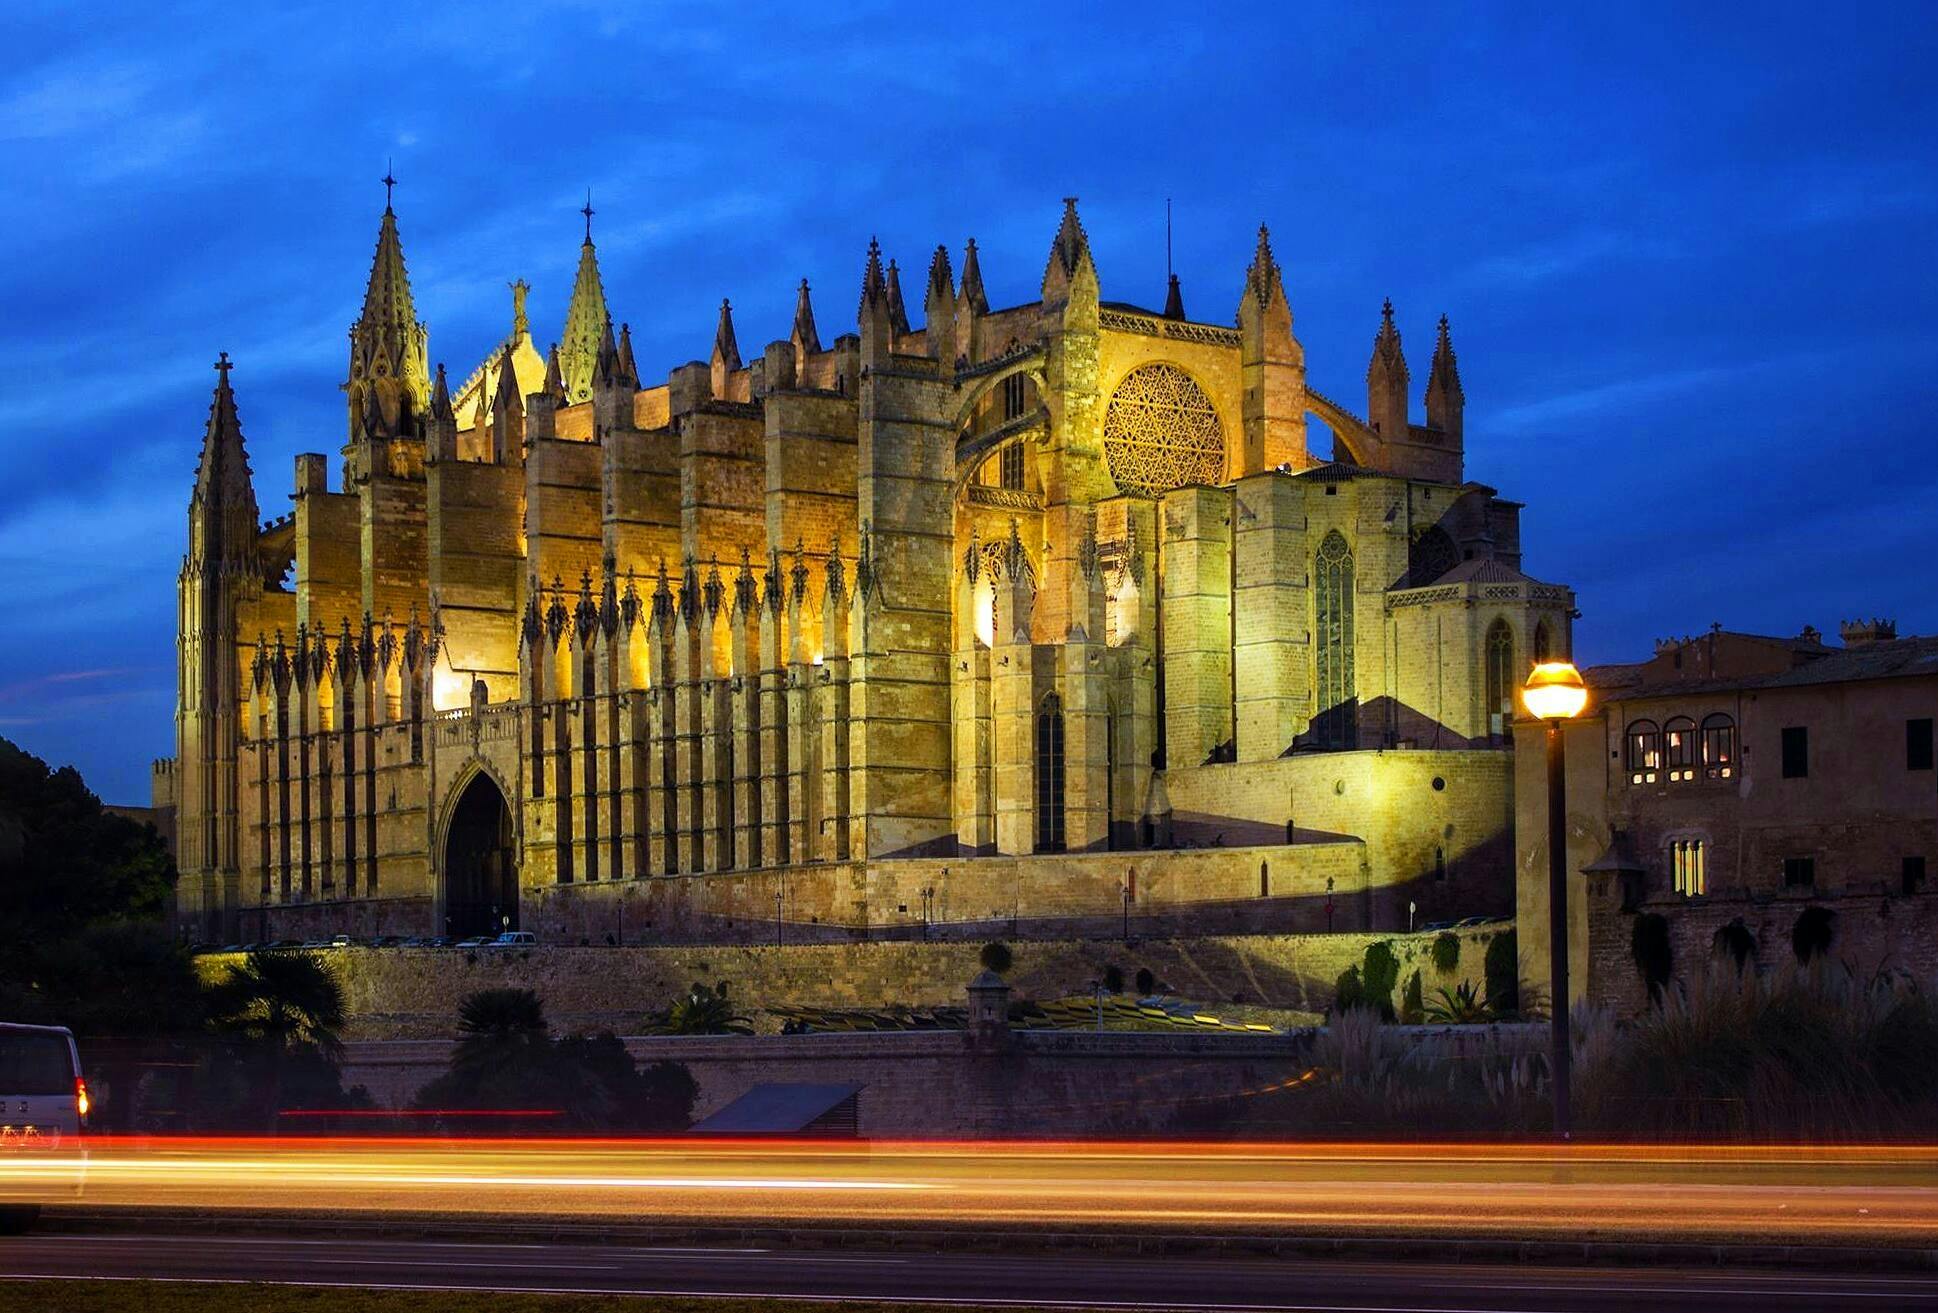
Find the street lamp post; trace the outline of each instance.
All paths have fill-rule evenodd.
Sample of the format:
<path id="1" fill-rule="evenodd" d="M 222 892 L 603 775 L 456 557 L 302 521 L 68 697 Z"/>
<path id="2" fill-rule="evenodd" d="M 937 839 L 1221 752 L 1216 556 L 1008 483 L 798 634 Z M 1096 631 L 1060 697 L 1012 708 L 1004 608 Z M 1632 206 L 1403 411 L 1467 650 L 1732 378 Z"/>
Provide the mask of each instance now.
<path id="1" fill-rule="evenodd" d="M 1571 1133 L 1571 1054 L 1568 947 L 1565 760 L 1563 726 L 1583 710 L 1588 693 L 1573 663 L 1559 661 L 1536 664 L 1521 694 L 1527 712 L 1545 724 L 1548 826 L 1551 981 L 1551 1082 L 1554 1130 L 1558 1138 L 1567 1139 Z"/>

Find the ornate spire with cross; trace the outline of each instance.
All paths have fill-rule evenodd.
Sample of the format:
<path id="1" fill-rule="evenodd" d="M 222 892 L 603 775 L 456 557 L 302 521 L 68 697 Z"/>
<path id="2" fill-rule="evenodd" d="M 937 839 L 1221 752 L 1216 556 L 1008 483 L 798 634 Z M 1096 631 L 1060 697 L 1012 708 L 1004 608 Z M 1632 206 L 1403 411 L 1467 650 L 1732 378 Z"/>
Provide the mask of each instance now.
<path id="1" fill-rule="evenodd" d="M 587 188 L 586 201 L 580 212 L 584 216 L 585 226 L 584 244 L 591 245 L 591 221 L 595 211 L 591 203 L 591 189 Z"/>
<path id="2" fill-rule="evenodd" d="M 394 176 L 394 171 L 391 160 L 387 157 L 386 168 L 386 173 L 382 180 L 386 188 L 386 212 L 392 211 L 393 191 L 397 181 Z"/>

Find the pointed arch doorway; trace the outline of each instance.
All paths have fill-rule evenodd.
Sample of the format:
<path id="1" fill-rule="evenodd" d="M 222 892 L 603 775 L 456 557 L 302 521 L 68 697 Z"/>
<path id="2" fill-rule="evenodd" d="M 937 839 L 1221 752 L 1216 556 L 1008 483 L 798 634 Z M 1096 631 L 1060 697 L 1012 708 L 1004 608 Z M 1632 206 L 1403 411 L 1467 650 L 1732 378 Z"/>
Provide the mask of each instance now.
<path id="1" fill-rule="evenodd" d="M 444 865 L 445 934 L 460 938 L 519 928 L 519 904 L 512 818 L 504 795 L 491 775 L 480 769 L 465 785 L 452 811 L 445 842 Z"/>

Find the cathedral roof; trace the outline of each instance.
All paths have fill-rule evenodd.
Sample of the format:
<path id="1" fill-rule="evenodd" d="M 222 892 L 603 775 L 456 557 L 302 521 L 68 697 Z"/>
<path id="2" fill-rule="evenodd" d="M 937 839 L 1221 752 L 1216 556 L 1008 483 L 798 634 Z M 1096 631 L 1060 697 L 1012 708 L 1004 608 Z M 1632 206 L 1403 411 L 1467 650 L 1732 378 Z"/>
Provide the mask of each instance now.
<path id="1" fill-rule="evenodd" d="M 1470 582 L 1483 583 L 1525 583 L 1538 582 L 1517 569 L 1496 558 L 1476 558 L 1463 561 L 1433 581 L 1433 585 Z"/>

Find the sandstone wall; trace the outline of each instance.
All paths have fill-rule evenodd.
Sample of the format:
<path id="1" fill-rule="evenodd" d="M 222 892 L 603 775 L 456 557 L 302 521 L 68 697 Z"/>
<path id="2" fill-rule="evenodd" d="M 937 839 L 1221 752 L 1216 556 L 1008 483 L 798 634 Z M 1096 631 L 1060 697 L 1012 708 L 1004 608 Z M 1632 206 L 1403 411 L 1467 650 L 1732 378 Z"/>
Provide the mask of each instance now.
<path id="1" fill-rule="evenodd" d="M 603 1027 L 626 1035 L 695 982 L 726 985 L 730 996 L 768 1031 L 780 1024 L 760 1009 L 781 1006 L 848 1008 L 924 1008 L 962 1004 L 964 984 L 978 972 L 979 941 L 638 948 L 543 947 L 527 951 L 466 952 L 450 949 L 342 949 L 325 954 L 346 989 L 351 1038 L 443 1038 L 453 1034 L 459 1000 L 485 988 L 527 988 L 539 993 L 555 1028 Z M 1485 944 L 1502 926 L 1461 930 L 1462 950 L 1454 972 L 1439 974 L 1429 958 L 1433 935 L 1320 934 L 1227 936 L 1186 939 L 1056 941 L 1013 945 L 1014 965 L 1008 976 L 1018 998 L 1055 998 L 1088 993 L 1106 966 L 1115 965 L 1133 982 L 1139 968 L 1148 968 L 1167 991 L 1205 1005 L 1237 1003 L 1319 1015 L 1332 1003 L 1334 981 L 1376 941 L 1390 941 L 1401 961 L 1400 982 L 1419 969 L 1427 997 L 1440 987 L 1482 981 Z M 205 973 L 218 973 L 233 957 L 209 954 L 197 959 Z"/>

